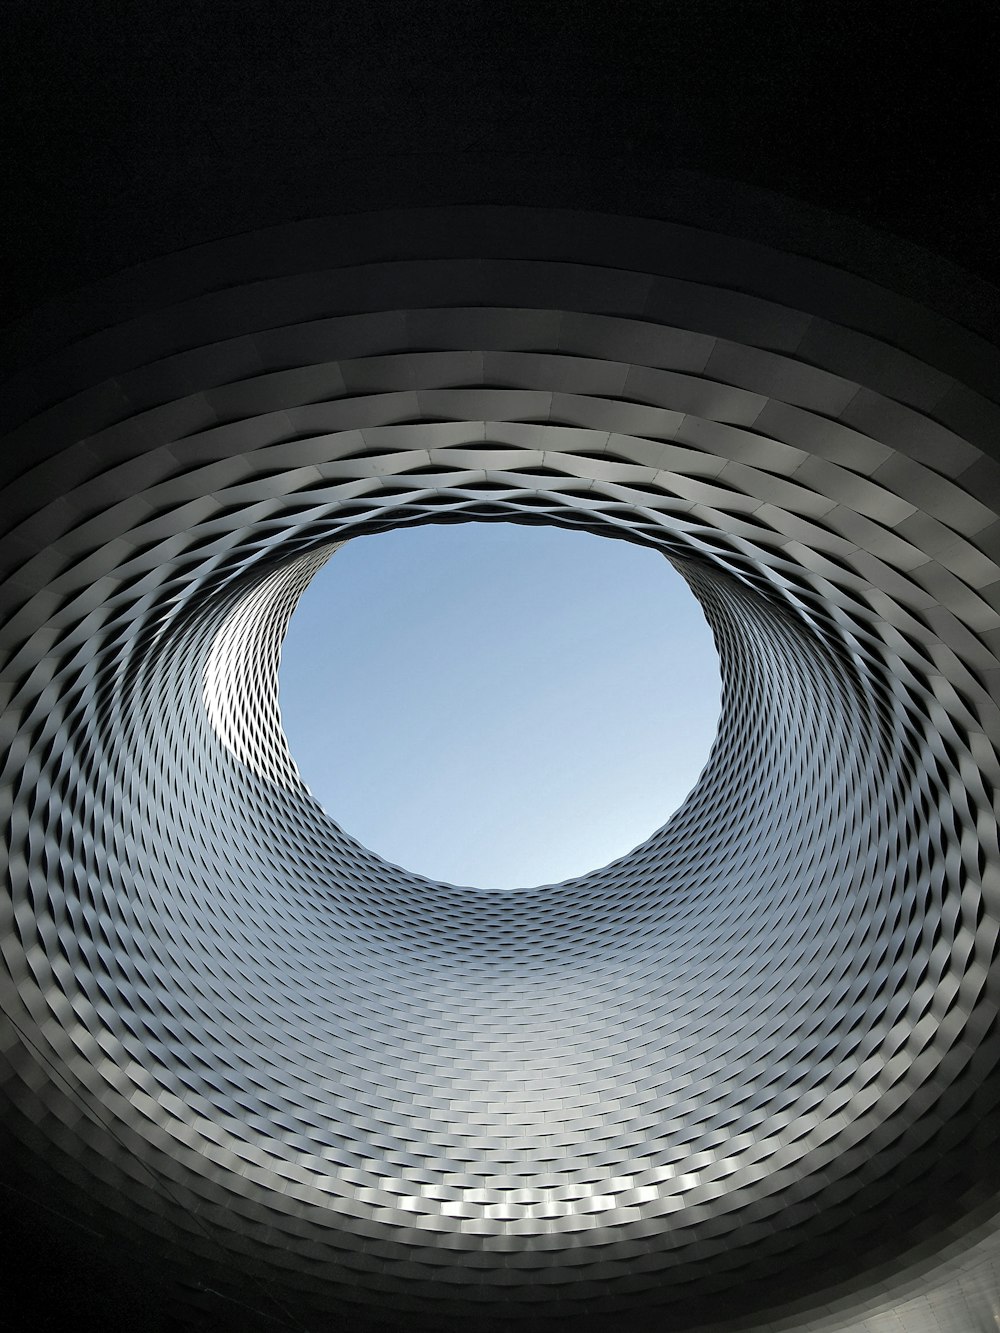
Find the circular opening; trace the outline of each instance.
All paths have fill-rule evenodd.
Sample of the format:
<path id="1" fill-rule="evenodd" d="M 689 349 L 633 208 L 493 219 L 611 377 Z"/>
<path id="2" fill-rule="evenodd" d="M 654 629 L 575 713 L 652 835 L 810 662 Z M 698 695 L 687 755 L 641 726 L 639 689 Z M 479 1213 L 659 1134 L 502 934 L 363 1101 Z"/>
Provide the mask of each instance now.
<path id="1" fill-rule="evenodd" d="M 391 862 L 444 882 L 498 889 L 558 882 L 606 864 L 648 838 L 682 802 L 702 771 L 717 730 L 720 701 L 719 658 L 700 606 L 677 571 L 656 550 L 560 528 L 472 523 L 407 529 L 348 542 L 315 577 L 293 615 L 283 647 L 279 681 L 283 726 L 302 778 L 325 810 L 350 834 Z"/>

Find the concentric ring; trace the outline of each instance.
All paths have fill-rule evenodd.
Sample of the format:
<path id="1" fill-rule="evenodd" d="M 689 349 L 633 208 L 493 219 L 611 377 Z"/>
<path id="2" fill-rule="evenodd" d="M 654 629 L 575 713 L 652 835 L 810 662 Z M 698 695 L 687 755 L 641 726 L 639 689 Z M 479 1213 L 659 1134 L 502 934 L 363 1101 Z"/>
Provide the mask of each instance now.
<path id="1" fill-rule="evenodd" d="M 95 295 L 106 326 L 66 343 L 15 384 L 26 418 L 6 442 L 5 805 L 12 895 L 2 928 L 11 1032 L 4 1063 L 12 1115 L 22 1141 L 123 1218 L 167 1237 L 177 1273 L 223 1286 L 256 1282 L 289 1322 L 321 1327 L 347 1310 L 430 1327 L 632 1322 L 677 1328 L 839 1321 L 898 1298 L 994 1210 L 998 875 L 996 816 L 1000 599 L 995 353 L 970 333 L 864 280 L 761 247 L 665 223 L 512 209 L 455 208 L 304 224 L 163 261 Z M 678 565 L 706 610 L 720 647 L 725 692 L 719 737 L 703 778 L 675 818 L 627 858 L 563 884 L 505 895 L 441 885 L 389 865 L 337 829 L 302 788 L 277 722 L 276 655 L 296 597 L 338 541 L 399 525 L 472 519 L 564 524 L 653 546 Z"/>

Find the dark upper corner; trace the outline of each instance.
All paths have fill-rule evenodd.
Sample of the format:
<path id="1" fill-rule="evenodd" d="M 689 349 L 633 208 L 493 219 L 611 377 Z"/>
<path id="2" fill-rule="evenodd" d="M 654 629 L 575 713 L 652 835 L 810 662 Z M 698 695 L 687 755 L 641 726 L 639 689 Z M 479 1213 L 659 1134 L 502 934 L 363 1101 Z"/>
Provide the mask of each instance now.
<path id="1" fill-rule="evenodd" d="M 757 226 L 779 227 L 782 195 L 923 246 L 994 282 L 1000 277 L 995 241 L 998 118 L 982 6 L 952 6 L 946 22 L 920 7 L 783 4 L 557 1 L 549 5 L 381 2 L 184 5 L 50 2 L 7 6 L 3 122 L 6 128 L 4 323 L 51 299 L 144 260 L 207 241 L 305 217 L 415 204 L 512 202 L 662 216 L 704 211 L 709 226 Z M 705 176 L 752 188 L 728 200 Z"/>

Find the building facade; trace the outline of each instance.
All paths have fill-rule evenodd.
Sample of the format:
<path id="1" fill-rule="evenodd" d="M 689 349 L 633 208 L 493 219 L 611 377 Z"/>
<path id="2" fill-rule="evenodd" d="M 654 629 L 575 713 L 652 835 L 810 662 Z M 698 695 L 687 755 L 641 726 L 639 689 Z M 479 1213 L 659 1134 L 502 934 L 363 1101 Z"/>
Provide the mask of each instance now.
<path id="1" fill-rule="evenodd" d="M 560 1327 L 851 1329 L 889 1315 L 915 1331 L 977 1328 L 997 1314 L 997 1007 L 1000 502 L 997 351 L 949 308 L 954 288 L 923 271 L 921 300 L 880 272 L 880 248 L 823 241 L 788 214 L 784 239 L 685 222 L 570 209 L 454 204 L 299 222 L 157 260 L 24 321 L 4 454 L 4 810 L 11 894 L 3 909 L 6 1122 L 31 1179 L 62 1182 L 67 1216 L 87 1202 L 108 1236 L 135 1243 L 186 1320 L 298 1327 Z M 679 568 L 706 610 L 719 648 L 725 689 L 719 735 L 698 787 L 663 828 L 627 856 L 571 882 L 505 894 L 438 884 L 383 862 L 333 823 L 303 788 L 281 732 L 275 689 L 281 637 L 300 591 L 340 542 L 402 525 L 473 520 L 560 524 L 654 547 Z"/>

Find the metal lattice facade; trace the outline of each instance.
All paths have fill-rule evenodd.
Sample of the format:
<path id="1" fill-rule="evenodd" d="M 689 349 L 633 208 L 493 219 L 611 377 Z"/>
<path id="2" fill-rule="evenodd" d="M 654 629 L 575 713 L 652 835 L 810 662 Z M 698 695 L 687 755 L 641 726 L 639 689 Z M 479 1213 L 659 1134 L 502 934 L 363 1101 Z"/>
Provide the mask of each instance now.
<path id="1" fill-rule="evenodd" d="M 162 1235 L 198 1279 L 258 1285 L 308 1328 L 350 1309 L 408 1326 L 619 1326 L 841 1328 L 890 1308 L 905 1327 L 967 1329 L 994 1307 L 998 1055 L 1000 504 L 998 358 L 982 340 L 900 296 L 818 263 L 666 223 L 521 210 L 458 208 L 305 224 L 161 262 L 93 293 L 92 330 L 52 340 L 10 399 L 23 420 L 4 444 L 4 811 L 11 894 L 1 922 L 8 1035 L 2 1063 L 10 1117 L 22 1142 L 129 1224 Z M 725 691 L 719 735 L 704 775 L 680 812 L 634 852 L 580 879 L 510 894 L 441 885 L 386 864 L 334 825 L 303 788 L 279 727 L 275 680 L 282 633 L 301 589 L 339 542 L 401 525 L 474 519 L 558 524 L 654 546 L 678 566 L 703 604 L 719 645 Z"/>

